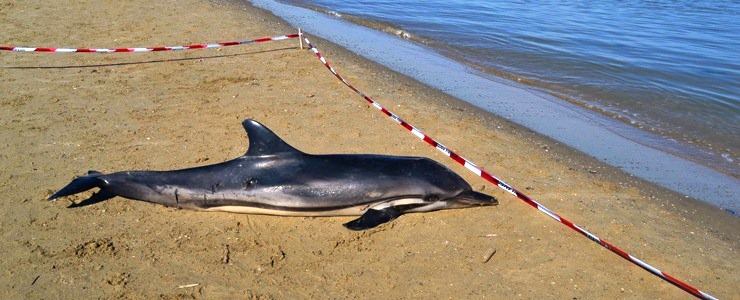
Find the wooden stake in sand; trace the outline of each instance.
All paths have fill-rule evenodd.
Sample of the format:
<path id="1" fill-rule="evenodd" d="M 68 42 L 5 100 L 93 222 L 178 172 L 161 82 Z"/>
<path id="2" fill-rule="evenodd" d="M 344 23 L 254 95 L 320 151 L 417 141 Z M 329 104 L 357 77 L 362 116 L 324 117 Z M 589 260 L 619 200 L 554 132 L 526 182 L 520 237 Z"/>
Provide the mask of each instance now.
<path id="1" fill-rule="evenodd" d="M 298 28 L 298 34 L 300 49 L 302 50 L 304 49 L 303 44 L 303 37 L 301 28 Z"/>

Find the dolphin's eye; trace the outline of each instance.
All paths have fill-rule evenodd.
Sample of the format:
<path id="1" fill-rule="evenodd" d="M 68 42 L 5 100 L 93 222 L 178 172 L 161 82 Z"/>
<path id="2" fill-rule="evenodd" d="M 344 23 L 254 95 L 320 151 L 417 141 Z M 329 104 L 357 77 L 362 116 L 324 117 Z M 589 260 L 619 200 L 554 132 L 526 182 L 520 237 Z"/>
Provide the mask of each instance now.
<path id="1" fill-rule="evenodd" d="M 251 187 L 256 183 L 256 179 L 251 177 L 250 176 L 243 184 L 245 189 L 247 189 Z"/>
<path id="2" fill-rule="evenodd" d="M 426 201 L 431 202 L 435 202 L 439 200 L 440 199 L 438 195 L 432 194 L 427 197 Z"/>

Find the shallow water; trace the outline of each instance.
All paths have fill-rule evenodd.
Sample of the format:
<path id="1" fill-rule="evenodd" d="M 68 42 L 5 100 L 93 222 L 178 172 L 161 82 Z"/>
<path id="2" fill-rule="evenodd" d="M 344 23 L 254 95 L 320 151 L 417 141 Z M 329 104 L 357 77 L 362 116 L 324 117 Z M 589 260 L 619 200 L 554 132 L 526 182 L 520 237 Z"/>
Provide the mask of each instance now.
<path id="1" fill-rule="evenodd" d="M 322 0 L 294 1 L 289 3 L 319 8 L 342 18 L 358 21 L 367 26 L 386 29 L 436 48 L 446 55 L 492 73 L 523 82 L 583 106 L 601 111 L 641 128 L 702 149 L 699 154 L 668 145 L 661 145 L 665 150 L 736 176 L 740 175 L 738 155 L 740 148 L 740 51 L 740 1 L 580 1 L 564 3 L 560 1 L 490 1 L 432 0 L 420 5 L 418 1 L 398 0 L 348 1 Z"/>

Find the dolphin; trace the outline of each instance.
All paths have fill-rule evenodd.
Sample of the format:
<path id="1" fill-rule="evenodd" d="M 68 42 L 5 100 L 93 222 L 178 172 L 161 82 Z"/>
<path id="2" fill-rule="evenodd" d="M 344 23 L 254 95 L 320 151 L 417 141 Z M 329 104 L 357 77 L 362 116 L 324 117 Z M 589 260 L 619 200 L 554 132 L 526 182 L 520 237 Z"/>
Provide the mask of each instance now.
<path id="1" fill-rule="evenodd" d="M 49 197 L 50 200 L 79 193 L 96 187 L 101 190 L 73 207 L 92 204 L 118 196 L 185 209 L 288 216 L 361 216 L 343 225 L 350 230 L 365 230 L 390 221 L 405 213 L 494 205 L 499 204 L 494 197 L 474 191 L 466 181 L 448 168 L 428 158 L 362 154 L 339 154 L 317 155 L 304 153 L 289 145 L 269 129 L 256 121 L 247 119 L 242 124 L 249 138 L 248 151 L 242 156 L 222 163 L 172 171 L 127 171 L 105 174 L 95 171 L 74 179 L 71 183 Z"/>

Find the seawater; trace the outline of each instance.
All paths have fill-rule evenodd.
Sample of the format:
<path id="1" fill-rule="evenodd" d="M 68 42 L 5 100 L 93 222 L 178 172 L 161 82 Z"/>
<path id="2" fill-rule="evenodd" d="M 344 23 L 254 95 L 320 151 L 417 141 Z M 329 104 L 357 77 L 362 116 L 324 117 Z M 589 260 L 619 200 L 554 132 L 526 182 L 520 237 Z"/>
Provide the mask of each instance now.
<path id="1" fill-rule="evenodd" d="M 335 0 L 291 0 L 290 4 L 312 7 L 361 24 L 383 30 L 431 46 L 447 56 L 488 72 L 542 89 L 563 99 L 617 118 L 641 129 L 663 135 L 700 151 L 689 151 L 677 145 L 655 145 L 682 157 L 704 164 L 736 177 L 740 176 L 740 51 L 740 1 L 530 1 L 517 0 L 497 1 L 437 0 L 426 1 L 384 0 L 339 1 Z"/>

